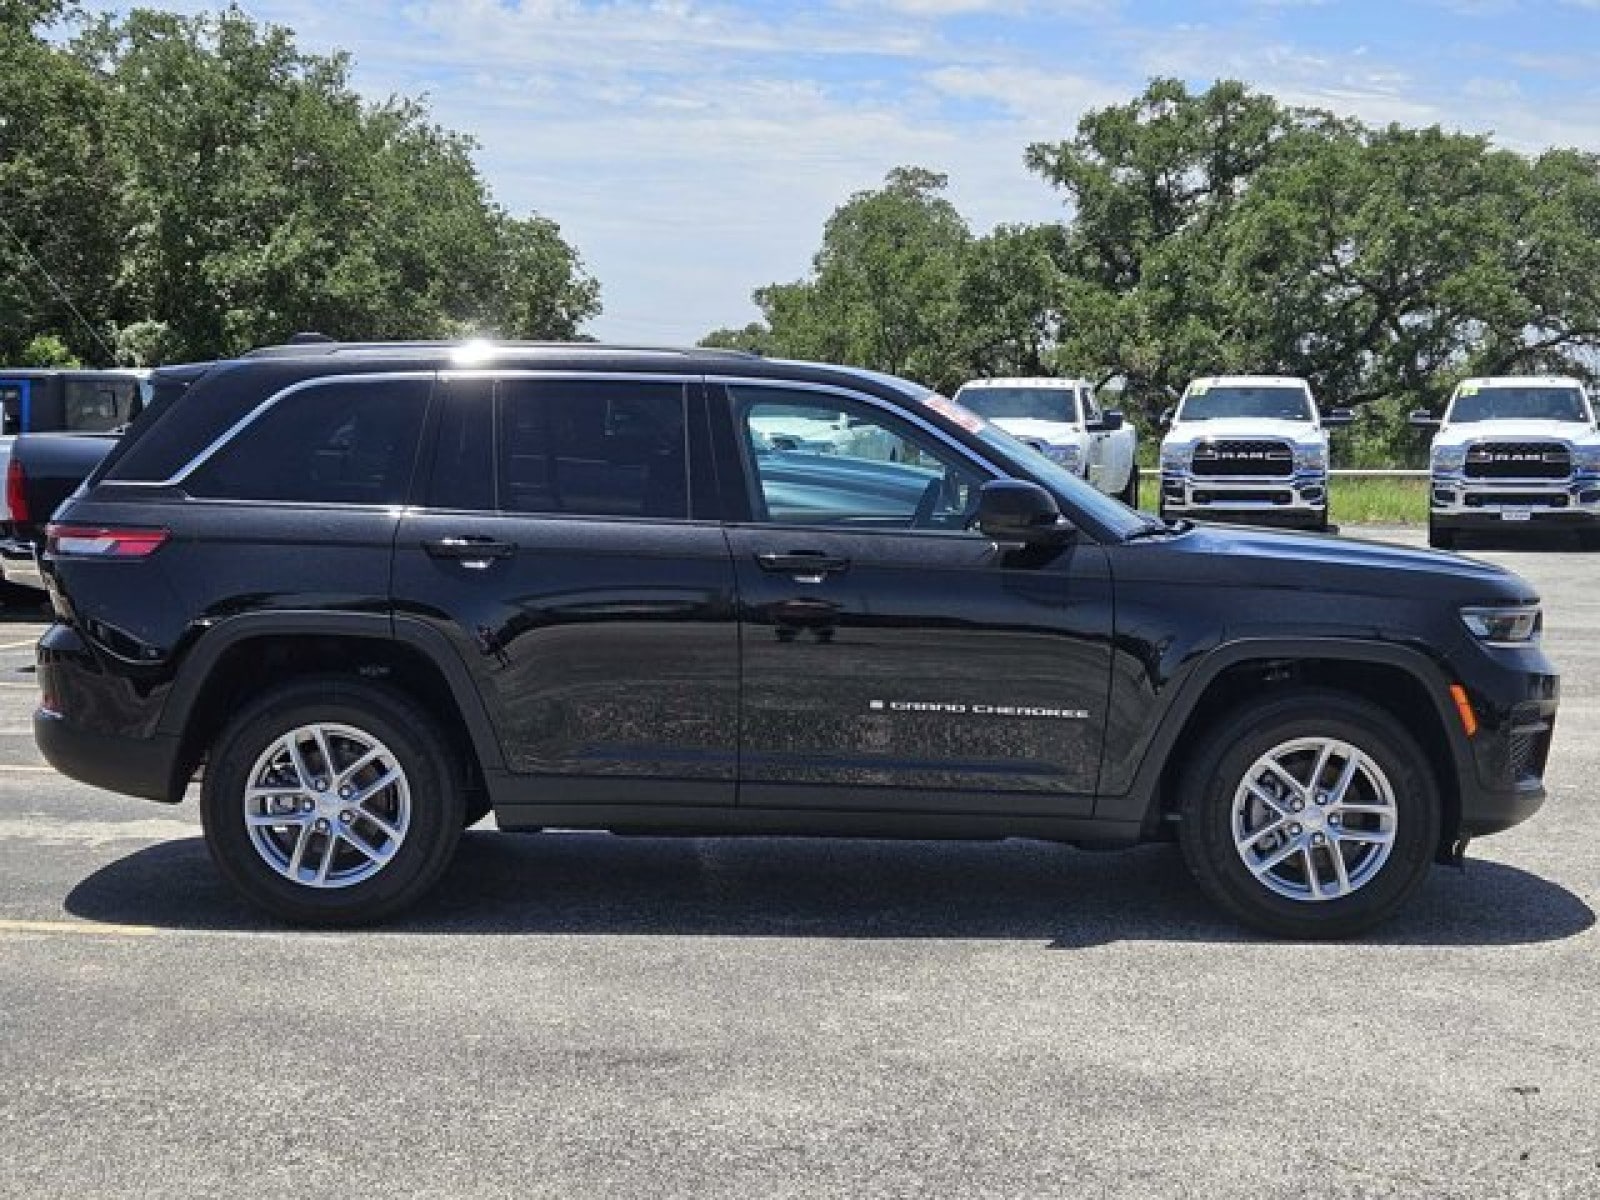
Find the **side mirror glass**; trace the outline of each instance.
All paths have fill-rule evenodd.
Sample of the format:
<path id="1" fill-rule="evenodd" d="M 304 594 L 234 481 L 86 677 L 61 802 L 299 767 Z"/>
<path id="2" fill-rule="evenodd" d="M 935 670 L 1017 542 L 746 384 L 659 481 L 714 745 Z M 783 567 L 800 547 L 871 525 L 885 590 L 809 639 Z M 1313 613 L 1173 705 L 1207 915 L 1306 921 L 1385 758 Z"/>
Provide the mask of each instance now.
<path id="1" fill-rule="evenodd" d="M 1092 432 L 1113 432 L 1121 429 L 1124 424 L 1124 415 L 1119 411 L 1112 410 L 1102 412 L 1101 420 L 1087 423 L 1087 429 Z"/>
<path id="2" fill-rule="evenodd" d="M 1427 429 L 1437 429 L 1442 422 L 1427 410 L 1419 409 L 1409 413 L 1408 423 L 1413 427 Z"/>
<path id="3" fill-rule="evenodd" d="M 998 542 L 1033 544 L 1059 544 L 1068 540 L 1076 533 L 1074 527 L 1063 518 L 1055 499 L 1047 490 L 1029 481 L 1004 479 L 990 481 L 981 487 L 974 525 L 986 536 Z"/>

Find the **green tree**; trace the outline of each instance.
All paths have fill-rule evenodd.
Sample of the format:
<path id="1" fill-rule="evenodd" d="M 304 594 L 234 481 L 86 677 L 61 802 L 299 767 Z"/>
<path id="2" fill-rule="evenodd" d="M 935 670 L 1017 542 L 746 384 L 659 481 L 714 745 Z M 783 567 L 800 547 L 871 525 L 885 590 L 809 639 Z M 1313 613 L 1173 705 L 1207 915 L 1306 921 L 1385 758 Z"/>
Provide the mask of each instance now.
<path id="1" fill-rule="evenodd" d="M 122 250 L 116 143 L 108 122 L 104 85 L 92 72 L 45 40 L 44 34 L 74 10 L 60 0 L 0 0 L 0 361 L 16 361 L 31 340 L 44 333 L 58 338 L 75 358 L 106 362 L 114 309 L 113 287 Z"/>
<path id="2" fill-rule="evenodd" d="M 375 107 L 363 104 L 347 83 L 347 59 L 305 54 L 285 28 L 257 25 L 236 7 L 192 18 L 145 10 L 102 20 L 76 42 L 76 55 L 106 77 L 121 140 L 134 150 L 125 161 L 127 226 L 135 232 L 119 278 L 121 309 L 133 320 L 160 322 L 168 352 L 184 358 L 230 353 L 310 328 L 347 340 L 443 336 L 465 331 L 501 332 L 524 337 L 569 337 L 598 310 L 598 287 L 552 221 L 512 218 L 494 204 L 472 161 L 472 140 L 434 125 L 421 104 L 399 98 Z"/>

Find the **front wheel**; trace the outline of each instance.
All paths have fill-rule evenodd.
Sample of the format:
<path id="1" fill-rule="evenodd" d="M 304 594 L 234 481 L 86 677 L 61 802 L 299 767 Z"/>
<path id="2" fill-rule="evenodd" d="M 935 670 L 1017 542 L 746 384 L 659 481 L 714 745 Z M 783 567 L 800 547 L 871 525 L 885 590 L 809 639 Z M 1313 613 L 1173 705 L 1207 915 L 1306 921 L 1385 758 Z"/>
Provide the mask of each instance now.
<path id="1" fill-rule="evenodd" d="M 414 902 L 434 884 L 455 852 L 466 811 L 461 762 L 431 716 L 403 694 L 386 687 L 337 677 L 319 677 L 277 687 L 241 713 L 220 735 L 211 750 L 202 788 L 201 813 L 208 848 L 220 871 L 247 900 L 286 920 L 315 925 L 358 924 L 385 918 Z"/>
<path id="2" fill-rule="evenodd" d="M 1387 919 L 1415 892 L 1427 874 L 1440 838 L 1440 801 L 1432 770 L 1422 751 L 1389 713 L 1356 696 L 1318 689 L 1304 689 L 1249 702 L 1228 714 L 1184 774 L 1179 839 L 1188 865 L 1206 894 L 1241 922 L 1273 935 L 1312 939 L 1351 937 Z"/>

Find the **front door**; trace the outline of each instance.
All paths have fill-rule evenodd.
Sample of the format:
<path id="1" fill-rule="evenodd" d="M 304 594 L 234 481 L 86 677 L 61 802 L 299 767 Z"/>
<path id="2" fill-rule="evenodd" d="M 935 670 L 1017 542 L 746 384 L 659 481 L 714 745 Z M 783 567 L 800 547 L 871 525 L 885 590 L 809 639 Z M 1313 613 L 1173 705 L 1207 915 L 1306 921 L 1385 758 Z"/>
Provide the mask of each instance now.
<path id="1" fill-rule="evenodd" d="M 403 519 L 396 545 L 393 589 L 399 618 L 433 625 L 453 643 L 482 696 L 510 774 L 511 799 L 522 804 L 640 803 L 715 806 L 733 803 L 737 748 L 738 631 L 734 620 L 732 566 L 719 522 L 699 512 L 690 477 L 703 468 L 696 430 L 705 429 L 699 381 L 654 378 L 598 379 L 503 375 L 446 380 L 425 502 Z"/>
<path id="2" fill-rule="evenodd" d="M 1043 556 L 1006 550 L 967 528 L 980 486 L 992 473 L 934 430 L 865 397 L 757 384 L 730 384 L 713 405 L 729 443 L 720 460 L 744 482 L 749 518 L 727 529 L 738 580 L 743 649 L 740 806 L 1073 815 L 1089 814 L 1100 764 L 1110 666 L 1111 586 L 1104 553 L 1087 540 Z"/>

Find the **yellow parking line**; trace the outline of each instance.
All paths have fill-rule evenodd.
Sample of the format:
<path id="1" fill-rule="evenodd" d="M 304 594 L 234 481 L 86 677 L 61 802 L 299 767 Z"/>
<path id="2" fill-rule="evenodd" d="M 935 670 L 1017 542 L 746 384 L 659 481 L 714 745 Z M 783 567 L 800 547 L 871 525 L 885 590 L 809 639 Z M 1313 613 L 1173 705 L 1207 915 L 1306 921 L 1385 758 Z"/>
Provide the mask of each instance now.
<path id="1" fill-rule="evenodd" d="M 163 932 L 160 928 L 150 926 L 57 921 L 0 919 L 0 935 L 8 933 L 37 934 L 100 935 L 120 937 L 146 937 L 159 935 Z"/>

